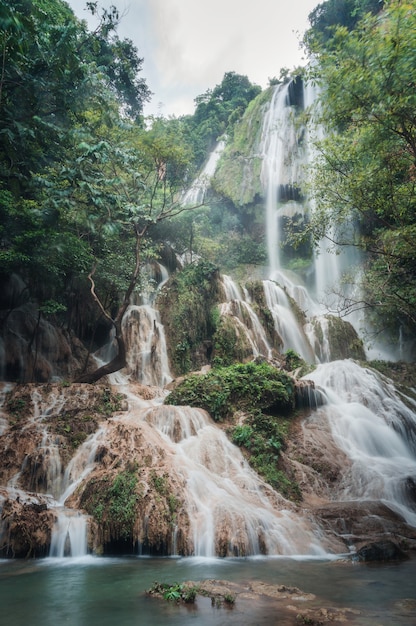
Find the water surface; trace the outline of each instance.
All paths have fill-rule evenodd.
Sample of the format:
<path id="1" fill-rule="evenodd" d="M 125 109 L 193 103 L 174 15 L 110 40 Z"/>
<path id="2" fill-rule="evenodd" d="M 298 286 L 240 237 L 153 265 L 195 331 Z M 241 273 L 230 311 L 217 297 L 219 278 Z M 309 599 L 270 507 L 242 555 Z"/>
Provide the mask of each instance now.
<path id="1" fill-rule="evenodd" d="M 416 613 L 410 608 L 416 606 L 416 560 L 378 566 L 333 560 L 273 558 L 224 559 L 172 558 L 160 559 L 132 557 L 114 558 L 84 557 L 79 559 L 50 559 L 31 561 L 0 561 L 0 590 L 1 624 L 9 626 L 53 626 L 64 624 L 72 626 L 182 625 L 195 624 L 199 626 L 229 624 L 252 626 L 258 625 L 285 624 L 270 609 L 270 602 L 254 602 L 243 611 L 238 599 L 233 609 L 211 607 L 209 599 L 198 599 L 196 606 L 182 607 L 145 596 L 145 591 L 155 581 L 173 583 L 189 580 L 220 579 L 236 582 L 259 580 L 271 583 L 293 585 L 320 597 L 318 604 L 360 609 L 369 613 L 357 623 L 402 626 L 416 624 Z"/>

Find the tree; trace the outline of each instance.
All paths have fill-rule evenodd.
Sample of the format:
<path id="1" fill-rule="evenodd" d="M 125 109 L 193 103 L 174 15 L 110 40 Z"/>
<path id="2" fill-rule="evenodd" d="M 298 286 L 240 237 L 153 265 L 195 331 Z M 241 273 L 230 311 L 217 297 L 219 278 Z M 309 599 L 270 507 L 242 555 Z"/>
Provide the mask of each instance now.
<path id="1" fill-rule="evenodd" d="M 151 229 L 159 223 L 167 220 L 185 210 L 180 201 L 182 186 L 188 162 L 188 152 L 163 120 L 156 120 L 151 130 L 144 130 L 133 124 L 128 124 L 114 115 L 111 129 L 105 125 L 97 127 L 94 135 L 88 135 L 70 152 L 71 158 L 65 167 L 55 172 L 54 185 L 47 188 L 52 200 L 63 215 L 70 216 L 72 228 L 77 229 L 88 242 L 95 261 L 88 276 L 91 294 L 102 315 L 114 329 L 118 353 L 111 362 L 91 373 L 85 373 L 78 378 L 78 382 L 95 382 L 105 375 L 117 371 L 126 365 L 126 349 L 122 328 L 122 319 L 130 303 L 133 292 L 140 281 L 144 261 L 156 255 L 156 245 L 151 236 Z M 111 268 L 107 258 L 117 259 L 117 263 Z"/>
<path id="2" fill-rule="evenodd" d="M 233 125 L 243 114 L 250 101 L 254 99 L 261 91 L 260 87 L 251 83 L 247 77 L 233 72 L 226 72 L 220 84 L 198 96 L 195 99 L 196 108 L 193 116 L 188 116 L 185 120 L 186 124 L 190 130 L 190 141 L 193 146 L 197 167 L 201 165 L 206 156 L 214 147 L 219 138 L 226 132 L 232 132 Z"/>
<path id="3" fill-rule="evenodd" d="M 359 246 L 366 254 L 366 265 L 363 282 L 365 296 L 360 302 L 348 303 L 348 307 L 367 307 L 377 315 L 379 325 L 394 327 L 401 323 L 412 335 L 416 328 L 416 264 L 413 253 L 416 242 L 416 18 L 414 3 L 392 0 L 379 16 L 366 15 L 351 32 L 345 27 L 337 27 L 331 41 L 315 48 L 319 60 L 312 79 L 319 81 L 322 89 L 320 99 L 321 121 L 326 127 L 326 137 L 317 145 L 319 153 L 315 174 L 316 211 L 312 219 L 312 229 L 316 239 L 329 234 L 339 245 L 350 244 Z M 355 230 L 347 227 L 355 223 Z"/>
<path id="4" fill-rule="evenodd" d="M 306 40 L 311 44 L 319 42 L 322 43 L 328 42 L 333 36 L 335 31 L 338 26 L 344 26 L 349 30 L 353 30 L 361 18 L 367 13 L 371 13 L 375 14 L 382 10 L 384 4 L 384 0 L 328 0 L 317 5 L 309 15 L 309 21 L 311 25 L 311 29 L 306 33 Z"/>
<path id="5" fill-rule="evenodd" d="M 100 126 L 110 131 L 112 124 L 127 116 L 136 119 L 150 93 L 139 75 L 142 61 L 130 41 L 120 41 L 115 32 L 119 17 L 115 8 L 102 11 L 96 31 L 89 33 L 84 23 L 77 20 L 66 3 L 61 0 L 4 0 L 0 6 L 0 137 L 0 277 L 16 272 L 30 283 L 32 295 L 40 300 L 51 298 L 51 292 L 64 292 L 71 277 L 84 271 L 90 257 L 89 240 L 82 228 L 74 204 L 65 212 L 59 202 L 59 195 L 65 196 L 65 187 L 50 191 L 55 185 L 59 171 L 68 167 L 70 161 L 79 157 L 77 149 L 85 137 L 92 138 Z M 91 11 L 98 11 L 96 3 L 87 3 Z"/>
<path id="6" fill-rule="evenodd" d="M 99 18 L 98 26 L 86 41 L 86 47 L 89 51 L 97 66 L 106 78 L 109 86 L 122 108 L 125 115 L 139 122 L 143 109 L 143 104 L 150 99 L 151 93 L 144 78 L 139 75 L 142 70 L 143 58 L 139 58 L 137 49 L 130 39 L 120 39 L 117 33 L 117 28 L 121 18 L 118 9 L 113 5 L 108 9 L 99 9 L 97 1 L 92 1 L 86 3 L 90 12 Z"/>

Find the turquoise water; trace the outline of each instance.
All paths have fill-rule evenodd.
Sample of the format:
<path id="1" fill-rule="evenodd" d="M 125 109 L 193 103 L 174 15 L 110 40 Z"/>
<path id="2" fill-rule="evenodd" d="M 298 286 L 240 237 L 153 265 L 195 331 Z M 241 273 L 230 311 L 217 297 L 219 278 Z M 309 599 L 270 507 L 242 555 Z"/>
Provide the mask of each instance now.
<path id="1" fill-rule="evenodd" d="M 306 592 L 317 594 L 326 603 L 343 607 L 353 607 L 370 611 L 371 618 L 361 620 L 358 624 L 376 624 L 386 626 L 408 626 L 416 623 L 416 612 L 396 605 L 407 598 L 416 601 L 416 560 L 410 560 L 399 564 L 376 566 L 337 561 L 302 560 L 281 558 L 217 559 L 177 559 L 84 557 L 80 559 L 49 559 L 33 561 L 0 561 L 0 625 L 5 626 L 122 626 L 167 624 L 172 625 L 211 625 L 232 624 L 249 626 L 288 623 L 277 620 L 266 603 L 258 602 L 242 611 L 238 599 L 233 609 L 211 607 L 209 599 L 198 599 L 197 606 L 183 607 L 146 596 L 145 591 L 155 581 L 171 583 L 188 580 L 221 579 L 238 582 L 256 580 L 297 586 Z"/>

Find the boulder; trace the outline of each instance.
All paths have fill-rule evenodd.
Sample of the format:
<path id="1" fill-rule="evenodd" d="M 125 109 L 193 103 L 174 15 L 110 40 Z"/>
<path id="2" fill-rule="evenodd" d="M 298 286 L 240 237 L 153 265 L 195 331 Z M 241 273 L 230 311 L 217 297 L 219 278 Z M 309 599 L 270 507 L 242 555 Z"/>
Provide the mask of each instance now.
<path id="1" fill-rule="evenodd" d="M 359 549 L 356 554 L 356 559 L 360 561 L 370 562 L 379 561 L 397 561 L 409 558 L 407 554 L 394 542 L 389 540 L 382 541 L 371 543 L 364 546 Z"/>

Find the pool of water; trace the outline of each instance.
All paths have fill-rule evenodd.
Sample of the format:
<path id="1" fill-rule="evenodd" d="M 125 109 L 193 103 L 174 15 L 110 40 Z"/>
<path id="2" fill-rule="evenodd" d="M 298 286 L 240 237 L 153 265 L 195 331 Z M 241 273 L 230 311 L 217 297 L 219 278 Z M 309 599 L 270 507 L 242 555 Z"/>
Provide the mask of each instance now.
<path id="1" fill-rule="evenodd" d="M 63 624 L 74 626 L 186 625 L 190 624 L 207 625 L 235 624 L 249 626 L 287 623 L 272 617 L 268 603 L 255 602 L 243 613 L 237 601 L 233 609 L 214 608 L 206 598 L 187 608 L 148 597 L 145 592 L 155 581 L 173 583 L 189 580 L 220 579 L 236 582 L 259 580 L 276 584 L 294 585 L 306 592 L 318 595 L 322 604 L 354 608 L 370 612 L 370 616 L 358 623 L 397 626 L 416 624 L 416 595 L 416 560 L 376 566 L 336 560 L 310 560 L 291 558 L 206 559 L 190 558 L 171 558 L 162 559 L 134 557 L 112 558 L 96 557 L 85 557 L 78 559 L 50 559 L 31 561 L 0 561 L 0 623 L 6 626 L 54 626 Z"/>

